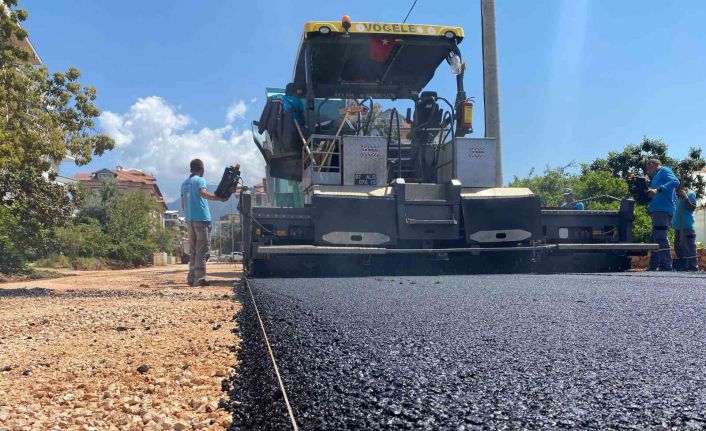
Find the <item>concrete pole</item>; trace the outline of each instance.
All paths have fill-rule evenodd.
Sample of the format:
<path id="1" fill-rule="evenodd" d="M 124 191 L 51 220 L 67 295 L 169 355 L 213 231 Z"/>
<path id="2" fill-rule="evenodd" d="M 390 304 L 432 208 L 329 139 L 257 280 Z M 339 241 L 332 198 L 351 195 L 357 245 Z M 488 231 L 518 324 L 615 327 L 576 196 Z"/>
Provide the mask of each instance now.
<path id="1" fill-rule="evenodd" d="M 482 40 L 483 70 L 484 111 L 485 115 L 485 137 L 489 137 L 496 138 L 497 142 L 496 171 L 495 186 L 500 188 L 503 184 L 502 153 L 500 125 L 499 96 L 495 21 L 495 0 L 481 0 Z"/>
<path id="2" fill-rule="evenodd" d="M 235 221 L 231 220 L 231 216 L 229 214 L 229 222 L 231 230 L 230 234 L 231 238 L 231 256 L 233 256 L 234 248 L 234 222 Z M 231 196 L 231 214 L 235 214 L 235 210 L 234 197 Z"/>

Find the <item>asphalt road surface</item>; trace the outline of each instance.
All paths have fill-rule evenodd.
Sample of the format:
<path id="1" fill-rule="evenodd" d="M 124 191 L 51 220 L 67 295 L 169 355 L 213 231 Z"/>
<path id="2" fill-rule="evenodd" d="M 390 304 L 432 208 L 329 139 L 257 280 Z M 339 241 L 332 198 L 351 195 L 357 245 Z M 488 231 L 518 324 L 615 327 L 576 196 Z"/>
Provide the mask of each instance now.
<path id="1" fill-rule="evenodd" d="M 706 428 L 706 274 L 633 273 L 608 275 L 499 275 L 383 278 L 254 280 L 250 282 L 300 429 L 467 429 L 626 428 Z M 287 429 L 288 422 L 278 386 L 264 348 L 247 288 L 238 288 L 244 308 L 240 316 L 242 337 L 241 368 L 231 391 L 236 429 Z"/>

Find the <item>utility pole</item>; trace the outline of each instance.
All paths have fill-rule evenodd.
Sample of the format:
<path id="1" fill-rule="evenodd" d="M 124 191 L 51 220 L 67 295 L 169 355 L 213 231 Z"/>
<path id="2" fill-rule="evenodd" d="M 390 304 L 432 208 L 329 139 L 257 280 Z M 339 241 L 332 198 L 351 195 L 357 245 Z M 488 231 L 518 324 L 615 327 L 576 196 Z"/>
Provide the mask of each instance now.
<path id="1" fill-rule="evenodd" d="M 499 96 L 496 39 L 495 20 L 495 0 L 481 0 L 482 40 L 483 72 L 484 109 L 485 117 L 485 137 L 490 138 L 495 138 L 497 142 L 496 169 L 496 174 L 495 183 L 496 187 L 503 187 L 502 151 L 500 127 Z"/>
<path id="2" fill-rule="evenodd" d="M 234 220 L 232 220 L 232 215 L 234 214 L 235 210 L 234 198 L 232 196 L 230 197 L 231 201 L 231 215 L 229 215 L 230 232 L 231 240 L 231 256 L 233 256 L 234 248 Z"/>

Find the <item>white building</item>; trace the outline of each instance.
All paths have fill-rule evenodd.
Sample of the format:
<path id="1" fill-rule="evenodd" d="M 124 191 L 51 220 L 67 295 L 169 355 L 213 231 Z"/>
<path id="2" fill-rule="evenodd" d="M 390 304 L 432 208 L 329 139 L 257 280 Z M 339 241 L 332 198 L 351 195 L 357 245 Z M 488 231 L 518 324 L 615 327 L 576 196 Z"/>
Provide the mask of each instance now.
<path id="1" fill-rule="evenodd" d="M 164 212 L 163 219 L 163 226 L 168 229 L 179 228 L 183 226 L 182 220 L 183 218 L 179 216 L 179 210 L 168 210 Z"/>
<path id="2" fill-rule="evenodd" d="M 66 185 L 71 184 L 78 182 L 74 178 L 65 176 L 61 174 L 61 164 L 64 162 L 74 161 L 74 158 L 67 154 L 62 161 L 51 161 L 51 166 L 48 171 L 42 175 L 47 179 L 49 179 L 51 173 L 54 177 L 53 183 Z"/>

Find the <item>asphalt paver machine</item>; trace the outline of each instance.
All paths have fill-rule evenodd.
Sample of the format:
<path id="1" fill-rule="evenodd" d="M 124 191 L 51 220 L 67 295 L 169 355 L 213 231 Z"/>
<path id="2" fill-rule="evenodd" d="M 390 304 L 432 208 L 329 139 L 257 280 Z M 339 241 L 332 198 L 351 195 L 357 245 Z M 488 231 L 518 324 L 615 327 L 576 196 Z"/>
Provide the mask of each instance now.
<path id="1" fill-rule="evenodd" d="M 498 187 L 498 146 L 495 137 L 471 138 L 473 104 L 464 91 L 465 68 L 459 46 L 465 36 L 462 28 L 447 26 L 353 22 L 346 17 L 340 22 L 306 22 L 287 96 L 269 98 L 260 120 L 253 123 L 259 129 L 255 141 L 267 163 L 269 176 L 296 181 L 304 195 L 303 208 L 257 207 L 250 192 L 241 193 L 244 266 L 250 276 L 283 275 L 321 275 L 539 271 L 620 271 L 630 268 L 630 254 L 644 254 L 652 245 L 632 243 L 633 200 L 623 198 L 617 211 L 581 211 L 541 208 L 539 197 L 529 189 Z M 455 78 L 456 94 L 449 99 L 425 87 L 442 67 L 451 80 Z M 321 114 L 328 102 L 343 106 L 337 118 Z M 413 105 L 402 113 L 395 108 L 404 102 Z M 375 102 L 382 100 L 391 108 L 382 111 Z"/>

